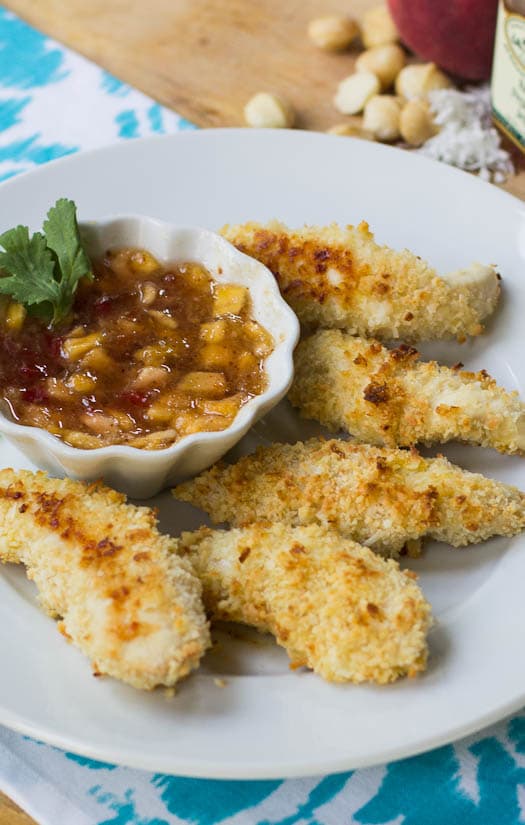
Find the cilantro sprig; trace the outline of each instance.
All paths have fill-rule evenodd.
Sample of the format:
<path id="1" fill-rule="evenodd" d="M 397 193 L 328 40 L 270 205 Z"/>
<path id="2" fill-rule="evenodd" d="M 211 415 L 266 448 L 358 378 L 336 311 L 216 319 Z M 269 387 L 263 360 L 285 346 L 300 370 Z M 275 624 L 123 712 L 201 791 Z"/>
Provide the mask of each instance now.
<path id="1" fill-rule="evenodd" d="M 8 295 L 47 322 L 55 325 L 64 319 L 71 309 L 79 280 L 84 277 L 93 278 L 91 263 L 82 245 L 76 215 L 76 206 L 73 201 L 62 198 L 49 210 L 42 232 L 37 232 L 30 236 L 28 227 L 20 225 L 0 235 L 0 264 L 0 294 Z"/>

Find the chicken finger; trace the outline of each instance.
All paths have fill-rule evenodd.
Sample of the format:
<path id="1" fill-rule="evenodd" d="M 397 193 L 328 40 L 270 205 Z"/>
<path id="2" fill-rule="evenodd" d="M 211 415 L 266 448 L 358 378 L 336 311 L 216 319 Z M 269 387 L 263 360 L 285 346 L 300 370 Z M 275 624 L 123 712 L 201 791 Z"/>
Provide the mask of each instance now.
<path id="1" fill-rule="evenodd" d="M 216 523 L 227 522 L 238 527 L 255 521 L 284 522 L 293 525 L 317 523 L 334 528 L 343 535 L 386 555 L 396 556 L 405 548 L 413 554 L 417 552 L 419 540 L 426 536 L 458 546 L 479 542 L 495 535 L 513 535 L 525 528 L 525 495 L 515 488 L 461 469 L 442 457 L 425 459 L 415 451 L 381 448 L 336 440 L 312 439 L 304 443 L 278 444 L 260 448 L 231 466 L 220 464 L 175 488 L 175 496 L 205 510 Z"/>
<path id="2" fill-rule="evenodd" d="M 53 617 L 62 617 L 60 628 L 91 660 L 97 673 L 106 673 L 139 688 L 150 689 L 158 685 L 172 685 L 196 666 L 209 643 L 209 632 L 201 600 L 201 587 L 189 563 L 175 555 L 175 540 L 159 534 L 153 510 L 126 505 L 123 496 L 101 485 L 85 485 L 77 481 L 50 479 L 44 473 L 4 470 L 0 472 L 0 561 L 25 563 L 28 576 L 36 582 L 42 607 Z"/>
<path id="3" fill-rule="evenodd" d="M 307 227 L 294 231 L 275 220 L 265 225 L 254 223 L 224 227 L 220 233 L 241 251 L 259 260 L 273 272 L 283 295 L 303 324 L 310 327 L 343 328 L 354 334 L 383 340 L 398 339 L 416 341 L 477 335 L 483 331 L 482 323 L 495 309 L 500 293 L 499 276 L 493 267 L 474 263 L 467 268 L 440 276 L 426 262 L 407 250 L 399 252 L 377 244 L 366 223 L 340 228 L 335 224 L 325 227 Z"/>
<path id="4" fill-rule="evenodd" d="M 244 623 L 272 633 L 289 654 L 293 667 L 306 666 L 331 682 L 356 682 L 371 681 L 384 684 L 407 674 L 413 676 L 425 668 L 427 656 L 426 635 L 431 623 L 430 607 L 414 580 L 414 574 L 401 571 L 396 562 L 383 560 L 369 550 L 317 525 L 293 528 L 277 524 L 272 526 L 259 525 L 228 531 L 213 531 L 206 528 L 182 535 L 178 551 L 188 554 L 202 583 L 205 605 L 212 618 Z"/>
<path id="5" fill-rule="evenodd" d="M 405 345 L 390 351 L 378 342 L 354 337 L 340 330 L 321 330 L 300 343 L 295 353 L 295 380 L 288 397 L 304 417 L 317 420 L 332 430 L 344 429 L 360 440 L 374 444 L 390 446 L 407 446 L 420 442 L 427 444 L 457 440 L 494 448 L 504 453 L 516 453 L 525 451 L 525 406 L 515 392 L 506 392 L 485 372 L 474 373 L 441 366 L 435 362 L 419 363 L 417 350 Z"/>

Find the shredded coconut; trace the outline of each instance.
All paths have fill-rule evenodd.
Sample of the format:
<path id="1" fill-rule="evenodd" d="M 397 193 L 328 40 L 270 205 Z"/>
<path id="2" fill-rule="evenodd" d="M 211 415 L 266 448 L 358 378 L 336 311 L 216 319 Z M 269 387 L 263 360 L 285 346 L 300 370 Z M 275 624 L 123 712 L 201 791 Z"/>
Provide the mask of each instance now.
<path id="1" fill-rule="evenodd" d="M 504 182 L 508 176 L 514 174 L 514 165 L 508 152 L 501 147 L 501 139 L 491 120 L 490 91 L 488 85 L 476 88 L 470 88 L 463 92 L 453 89 L 441 89 L 430 92 L 428 98 L 437 124 L 441 127 L 440 132 L 425 143 L 419 151 L 430 157 L 472 172 L 478 171 L 481 178 L 498 183 Z"/>

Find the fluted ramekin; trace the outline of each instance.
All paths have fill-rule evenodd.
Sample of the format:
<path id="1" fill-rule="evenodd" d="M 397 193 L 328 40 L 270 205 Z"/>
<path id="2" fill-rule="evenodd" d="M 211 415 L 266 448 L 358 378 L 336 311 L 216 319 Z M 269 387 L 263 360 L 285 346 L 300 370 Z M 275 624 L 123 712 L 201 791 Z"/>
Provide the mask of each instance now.
<path id="1" fill-rule="evenodd" d="M 266 267 L 254 259 L 241 253 L 219 235 L 206 229 L 174 226 L 156 219 L 142 216 L 120 216 L 81 224 L 80 229 L 86 249 L 91 258 L 101 257 L 107 250 L 131 246 L 147 249 L 162 262 L 192 261 L 201 263 L 218 283 L 231 283 L 247 286 L 251 296 L 253 317 L 273 335 L 275 347 L 266 360 L 267 387 L 264 392 L 247 402 L 239 411 L 229 427 L 222 431 L 196 433 L 183 437 L 170 447 L 158 450 L 148 450 L 122 445 L 115 445 L 92 449 L 79 449 L 66 444 L 42 428 L 20 425 L 0 412 L 0 432 L 36 465 L 52 474 L 90 481 L 102 479 L 111 486 L 135 498 L 146 498 L 210 466 L 239 441 L 253 424 L 281 400 L 290 386 L 293 376 L 293 351 L 298 339 L 299 329 L 297 318 L 280 295 L 275 279 Z"/>

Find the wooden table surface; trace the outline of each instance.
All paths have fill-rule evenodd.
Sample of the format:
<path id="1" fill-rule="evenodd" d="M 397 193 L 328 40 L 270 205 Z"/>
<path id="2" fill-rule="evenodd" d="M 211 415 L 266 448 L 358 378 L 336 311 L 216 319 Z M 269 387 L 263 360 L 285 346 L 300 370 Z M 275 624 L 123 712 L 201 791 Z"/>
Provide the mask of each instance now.
<path id="1" fill-rule="evenodd" d="M 298 114 L 298 127 L 323 131 L 344 119 L 333 109 L 332 100 L 338 82 L 352 72 L 357 51 L 334 55 L 321 52 L 310 43 L 306 35 L 307 21 L 320 14 L 341 11 L 359 18 L 366 9 L 378 4 L 381 0 L 206 0 L 39 0 L 4 0 L 4 4 L 35 26 L 88 57 L 114 74 L 202 127 L 243 125 L 242 108 L 252 94 L 263 89 L 280 93 L 292 103 Z M 503 188 L 525 199 L 525 164 L 519 156 L 519 172 Z"/>
<path id="2" fill-rule="evenodd" d="M 33 819 L 25 813 L 6 796 L 0 792 L 0 825 L 36 825 Z"/>
<path id="3" fill-rule="evenodd" d="M 356 53 L 329 55 L 315 49 L 304 34 L 311 17 L 338 11 L 357 16 L 381 0 L 210 0 L 63 0 L 4 0 L 4 4 L 39 29 L 88 57 L 114 74 L 202 127 L 242 125 L 242 110 L 247 99 L 259 90 L 274 91 L 289 99 L 298 113 L 300 128 L 323 130 L 344 119 L 333 109 L 332 100 L 337 83 L 352 71 Z M 27 825 L 33 821 L 0 793 L 0 825 Z M 525 199 L 525 162 L 516 152 L 518 173 L 504 185 L 505 190 Z"/>

